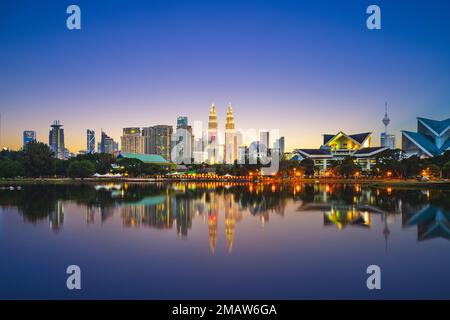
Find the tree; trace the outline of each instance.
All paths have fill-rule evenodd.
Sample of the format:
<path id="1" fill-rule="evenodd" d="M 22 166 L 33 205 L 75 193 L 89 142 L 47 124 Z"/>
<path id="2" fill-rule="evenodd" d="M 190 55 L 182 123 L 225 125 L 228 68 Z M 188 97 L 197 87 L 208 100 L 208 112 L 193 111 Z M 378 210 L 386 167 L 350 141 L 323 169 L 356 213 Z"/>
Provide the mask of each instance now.
<path id="1" fill-rule="evenodd" d="M 168 170 L 156 164 L 144 163 L 142 173 L 146 175 L 152 175 L 164 173 L 167 173 Z"/>
<path id="2" fill-rule="evenodd" d="M 24 150 L 23 160 L 23 164 L 25 171 L 26 175 L 30 177 L 36 177 L 49 176 L 54 173 L 55 165 L 55 160 L 53 152 L 46 144 L 39 142 L 32 141 L 27 144 L 27 148 Z"/>
<path id="3" fill-rule="evenodd" d="M 450 161 L 447 161 L 443 166 L 442 170 L 443 176 L 443 177 L 448 178 L 450 178 Z"/>
<path id="4" fill-rule="evenodd" d="M 437 178 L 440 177 L 441 170 L 439 166 L 434 164 L 430 164 L 428 167 L 429 172 L 431 177 Z"/>
<path id="5" fill-rule="evenodd" d="M 144 171 L 144 162 L 138 159 L 128 158 L 124 158 L 119 161 L 119 165 L 127 172 L 129 176 L 133 176 L 134 177 L 142 175 Z"/>
<path id="6" fill-rule="evenodd" d="M 403 160 L 401 164 L 404 178 L 405 177 L 415 177 L 420 173 L 422 166 L 421 159 L 417 156 L 415 155 L 410 157 Z"/>
<path id="7" fill-rule="evenodd" d="M 282 159 L 284 160 L 280 160 L 279 164 L 278 173 L 281 177 L 289 177 L 294 175 L 294 173 L 297 174 L 297 173 L 301 176 L 304 171 L 299 161 L 295 160 L 288 160 Z"/>
<path id="8" fill-rule="evenodd" d="M 0 160 L 0 178 L 13 178 L 21 176 L 23 176 L 25 172 L 23 167 L 21 163 L 17 161 L 16 161 L 6 158 L 7 159 Z"/>
<path id="9" fill-rule="evenodd" d="M 95 168 L 94 164 L 90 161 L 86 160 L 80 160 L 82 161 L 74 160 L 76 161 L 71 161 L 68 167 L 67 173 L 69 177 L 74 178 L 86 178 L 92 176 L 95 172 Z"/>
<path id="10" fill-rule="evenodd" d="M 71 161 L 63 160 L 59 159 L 55 159 L 55 172 L 54 172 L 56 176 L 60 176 L 64 177 L 68 176 L 68 168 Z"/>
<path id="11" fill-rule="evenodd" d="M 104 153 L 91 153 L 93 154 L 78 155 L 75 160 L 88 160 L 94 163 L 95 167 L 95 171 L 100 174 L 105 174 L 109 172 L 111 168 L 111 166 L 116 160 L 114 156 L 110 154 Z"/>
<path id="12" fill-rule="evenodd" d="M 300 163 L 301 168 L 304 170 L 304 173 L 306 176 L 310 176 L 314 175 L 314 161 L 310 159 L 303 159 Z"/>
<path id="13" fill-rule="evenodd" d="M 404 158 L 403 152 L 399 149 L 387 149 L 377 156 L 376 160 L 376 164 L 374 170 L 375 175 L 382 176 L 388 176 L 388 173 L 393 176 L 399 177 L 403 176 L 404 172 L 403 167 L 401 162 Z"/>
<path id="14" fill-rule="evenodd" d="M 358 165 L 354 163 L 354 160 L 350 157 L 346 157 L 336 168 L 336 170 L 338 174 L 346 178 L 353 176 L 356 172 L 361 170 L 361 169 Z"/>

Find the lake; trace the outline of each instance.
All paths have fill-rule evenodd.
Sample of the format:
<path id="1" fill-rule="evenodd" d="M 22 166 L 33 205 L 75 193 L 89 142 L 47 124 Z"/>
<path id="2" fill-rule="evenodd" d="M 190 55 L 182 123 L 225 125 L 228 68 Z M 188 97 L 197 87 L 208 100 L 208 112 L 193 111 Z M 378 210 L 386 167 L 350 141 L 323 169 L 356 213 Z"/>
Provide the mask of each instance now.
<path id="1" fill-rule="evenodd" d="M 450 190 L 414 190 L 398 188 L 372 188 L 358 184 L 281 184 L 191 183 L 24 185 L 18 188 L 0 187 L 0 299 L 104 299 L 113 298 L 136 299 L 334 299 L 357 298 L 371 299 L 394 298 L 450 298 Z M 68 290 L 66 286 L 66 267 L 77 264 L 81 270 L 81 290 Z M 367 290 L 368 265 L 378 265 L 381 269 L 381 290 Z"/>

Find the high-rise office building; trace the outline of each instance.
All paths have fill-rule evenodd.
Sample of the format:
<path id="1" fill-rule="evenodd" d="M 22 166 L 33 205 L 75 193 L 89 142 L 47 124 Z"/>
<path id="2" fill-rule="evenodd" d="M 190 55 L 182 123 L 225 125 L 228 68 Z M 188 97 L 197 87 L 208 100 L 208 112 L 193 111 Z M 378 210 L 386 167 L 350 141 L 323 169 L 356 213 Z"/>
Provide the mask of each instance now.
<path id="1" fill-rule="evenodd" d="M 237 149 L 237 159 L 239 164 L 245 164 L 249 155 L 249 150 L 247 146 L 245 145 L 239 145 Z"/>
<path id="2" fill-rule="evenodd" d="M 194 141 L 194 147 L 193 156 L 195 163 L 204 163 L 207 155 L 206 152 L 206 144 L 207 138 L 203 130 L 202 122 L 201 121 L 197 121 L 195 122 L 194 123 L 193 131 Z"/>
<path id="3" fill-rule="evenodd" d="M 166 160 L 171 161 L 171 140 L 173 131 L 173 127 L 168 125 L 159 125 L 141 129 L 144 139 L 144 154 L 155 154 L 160 155 L 166 159 Z"/>
<path id="4" fill-rule="evenodd" d="M 269 146 L 270 140 L 269 131 L 261 131 L 260 134 L 259 147 L 258 145 L 260 157 L 261 156 L 265 156 L 269 154 L 268 153 L 270 145 Z"/>
<path id="5" fill-rule="evenodd" d="M 123 130 L 123 134 L 121 138 L 121 144 L 122 152 L 129 153 L 134 153 L 143 154 L 144 152 L 144 138 L 142 134 L 141 128 L 137 127 L 132 127 L 130 128 L 124 128 Z"/>
<path id="6" fill-rule="evenodd" d="M 114 154 L 116 150 L 115 149 L 115 143 L 113 139 L 114 138 L 109 137 L 103 130 L 101 133 L 101 137 L 100 152 L 103 153 Z"/>
<path id="7" fill-rule="evenodd" d="M 188 117 L 184 116 L 179 116 L 177 119 L 177 128 L 186 128 L 188 125 Z"/>
<path id="8" fill-rule="evenodd" d="M 390 118 L 388 117 L 387 110 L 387 101 L 385 104 L 385 115 L 382 121 L 385 127 L 385 131 L 381 133 L 380 139 L 380 143 L 382 147 L 387 147 L 390 149 L 396 149 L 395 136 L 396 135 L 388 134 L 388 126 L 390 122 Z"/>
<path id="9" fill-rule="evenodd" d="M 88 154 L 96 152 L 95 151 L 95 131 L 90 129 L 87 129 L 87 144 L 86 151 Z"/>
<path id="10" fill-rule="evenodd" d="M 269 131 L 261 131 L 260 134 L 260 141 L 259 139 L 260 144 L 262 144 L 266 146 L 267 149 L 269 146 Z"/>
<path id="11" fill-rule="evenodd" d="M 65 159 L 65 155 L 64 134 L 64 129 L 62 129 L 62 125 L 60 124 L 59 120 L 55 120 L 51 126 L 51 128 L 49 132 L 49 145 L 54 154 L 55 158 L 61 159 Z"/>
<path id="12" fill-rule="evenodd" d="M 234 140 L 234 130 L 235 128 L 234 123 L 234 119 L 233 110 L 230 102 L 228 107 L 226 115 L 225 132 L 225 136 L 224 157 L 225 163 L 230 164 L 234 163 L 234 161 L 237 157 L 236 156 L 234 145 L 235 141 Z"/>
<path id="13" fill-rule="evenodd" d="M 274 149 L 278 151 L 280 156 L 282 157 L 285 152 L 285 137 L 281 137 L 277 139 L 276 140 L 274 144 Z"/>
<path id="14" fill-rule="evenodd" d="M 209 115 L 208 128 L 208 143 L 207 148 L 208 158 L 208 162 L 211 164 L 215 164 L 218 159 L 217 148 L 217 142 L 218 144 L 217 137 L 217 132 L 218 128 L 217 119 L 217 114 L 214 103 L 211 106 Z"/>
<path id="15" fill-rule="evenodd" d="M 27 130 L 23 131 L 23 148 L 25 149 L 27 144 L 30 142 L 35 141 L 36 141 L 36 131 L 30 130 Z"/>
<path id="16" fill-rule="evenodd" d="M 243 135 L 241 131 L 238 131 L 234 133 L 234 146 L 233 144 L 234 149 L 233 151 L 234 155 L 234 159 L 239 160 L 239 146 L 240 148 L 243 144 Z"/>
<path id="17" fill-rule="evenodd" d="M 181 116 L 177 118 L 176 139 L 176 159 L 171 160 L 177 163 L 183 163 L 187 164 L 192 162 L 193 155 L 194 151 L 194 138 L 192 126 L 188 125 L 188 118 L 185 116 Z"/>

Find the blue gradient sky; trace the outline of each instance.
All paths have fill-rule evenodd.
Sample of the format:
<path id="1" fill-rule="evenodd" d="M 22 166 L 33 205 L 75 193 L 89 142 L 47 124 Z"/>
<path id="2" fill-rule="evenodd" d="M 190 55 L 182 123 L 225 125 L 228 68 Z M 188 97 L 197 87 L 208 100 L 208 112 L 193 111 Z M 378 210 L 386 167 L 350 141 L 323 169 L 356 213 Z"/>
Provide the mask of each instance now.
<path id="1" fill-rule="evenodd" d="M 220 126 L 224 126 L 226 106 L 230 100 L 235 110 L 236 127 L 247 129 L 278 128 L 286 138 L 287 150 L 296 147 L 319 147 L 323 133 L 373 131 L 375 144 L 379 143 L 385 99 L 390 103 L 391 130 L 400 138 L 400 129 L 415 130 L 417 115 L 440 119 L 449 117 L 450 90 L 450 1 L 365 1 L 361 0 L 259 1 L 240 0 L 214 1 L 139 1 L 135 0 L 121 1 L 37 1 L 1 0 L 0 5 L 0 74 L 1 146 L 20 148 L 22 129 L 35 129 L 39 140 L 47 142 L 49 125 L 56 118 L 64 124 L 67 147 L 72 151 L 85 149 L 85 128 L 93 128 L 99 133 L 102 127 L 118 141 L 123 127 L 175 124 L 177 115 L 188 115 L 190 121 L 199 120 L 206 122 L 210 103 L 214 101 L 218 109 Z M 382 31 L 369 31 L 366 27 L 366 7 L 371 4 L 379 4 L 382 10 Z M 69 31 L 66 27 L 66 7 L 77 3 L 82 9 L 82 31 Z"/>

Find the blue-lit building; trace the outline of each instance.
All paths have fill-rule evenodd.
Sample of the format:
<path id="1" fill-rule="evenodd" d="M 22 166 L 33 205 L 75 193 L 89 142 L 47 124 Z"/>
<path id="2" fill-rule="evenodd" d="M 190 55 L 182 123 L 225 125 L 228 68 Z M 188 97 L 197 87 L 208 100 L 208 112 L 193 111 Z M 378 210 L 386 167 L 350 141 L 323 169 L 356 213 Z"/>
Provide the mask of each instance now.
<path id="1" fill-rule="evenodd" d="M 186 128 L 188 125 L 188 117 L 184 116 L 179 116 L 177 119 L 177 128 Z"/>
<path id="2" fill-rule="evenodd" d="M 422 158 L 437 156 L 443 154 L 445 151 L 450 150 L 450 118 L 440 121 L 417 117 L 417 132 L 406 131 L 402 131 L 402 148 L 408 156 L 416 155 Z"/>
<path id="3" fill-rule="evenodd" d="M 95 131 L 90 129 L 87 129 L 87 148 L 86 150 L 88 154 L 90 153 L 94 153 L 95 151 Z"/>
<path id="4" fill-rule="evenodd" d="M 101 133 L 101 142 L 99 145 L 100 152 L 103 153 L 114 154 L 117 150 L 118 152 L 118 143 L 117 143 L 109 136 L 103 131 Z"/>
<path id="5" fill-rule="evenodd" d="M 66 157 L 65 147 L 64 140 L 64 129 L 62 129 L 62 125 L 60 124 L 59 120 L 55 120 L 51 126 L 51 128 L 49 132 L 49 145 L 54 154 L 55 158 L 61 159 L 65 159 Z"/>
<path id="6" fill-rule="evenodd" d="M 32 130 L 27 130 L 23 131 L 23 148 L 25 149 L 27 144 L 30 142 L 35 141 L 36 141 L 36 132 Z"/>

